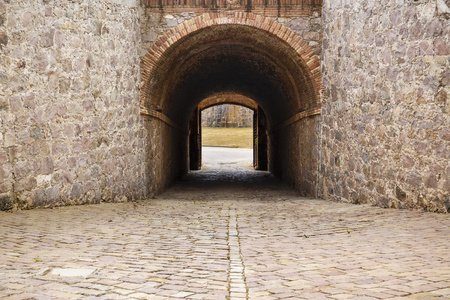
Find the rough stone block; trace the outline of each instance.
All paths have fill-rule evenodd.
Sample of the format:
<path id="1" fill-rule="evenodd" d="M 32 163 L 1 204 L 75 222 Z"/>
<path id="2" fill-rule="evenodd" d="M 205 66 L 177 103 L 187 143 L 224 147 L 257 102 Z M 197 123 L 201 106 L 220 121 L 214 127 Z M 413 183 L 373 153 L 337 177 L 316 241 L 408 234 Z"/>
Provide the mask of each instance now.
<path id="1" fill-rule="evenodd" d="M 45 191 L 42 189 L 36 189 L 34 192 L 34 199 L 33 204 L 35 207 L 44 206 L 46 203 Z"/>
<path id="2" fill-rule="evenodd" d="M 33 139 L 40 140 L 44 138 L 45 136 L 45 128 L 43 127 L 35 127 L 31 129 L 31 136 Z"/>
<path id="3" fill-rule="evenodd" d="M 174 27 L 178 25 L 178 20 L 174 18 L 170 19 L 167 19 L 167 26 L 170 27 Z"/>
<path id="4" fill-rule="evenodd" d="M 77 199 L 81 197 L 82 190 L 82 186 L 81 183 L 76 183 L 72 185 L 70 197 L 73 199 Z"/>
<path id="5" fill-rule="evenodd" d="M 51 181 L 51 175 L 38 175 L 37 177 L 36 175 L 36 180 L 38 188 L 39 187 L 46 187 L 50 185 Z"/>
<path id="6" fill-rule="evenodd" d="M 57 186 L 52 186 L 54 187 L 50 187 L 45 190 L 45 195 L 48 202 L 53 203 L 57 202 L 60 200 L 60 196 L 59 187 Z"/>
<path id="7" fill-rule="evenodd" d="M 14 182 L 14 192 L 30 191 L 37 186 L 36 185 L 36 179 L 33 177 L 29 177 L 27 178 L 23 178 Z"/>
<path id="8" fill-rule="evenodd" d="M 30 135 L 30 131 L 29 128 L 25 128 L 21 130 L 20 130 L 17 135 L 18 137 L 18 141 L 20 144 L 24 144 L 28 143 L 31 139 Z"/>
<path id="9" fill-rule="evenodd" d="M 310 22 L 308 19 L 298 18 L 297 19 L 293 19 L 290 23 L 290 27 L 292 30 L 301 31 L 309 30 L 310 28 Z"/>
<path id="10" fill-rule="evenodd" d="M 43 174 L 49 174 L 53 173 L 54 170 L 53 161 L 51 157 L 46 157 L 42 159 L 42 163 L 41 172 Z"/>
<path id="11" fill-rule="evenodd" d="M 42 34 L 40 44 L 43 47 L 50 47 L 54 45 L 54 41 L 55 31 L 54 29 L 50 29 L 48 30 Z"/>
<path id="12" fill-rule="evenodd" d="M 22 161 L 15 164 L 14 171 L 15 179 L 17 180 L 28 176 L 32 173 L 33 167 L 31 164 L 26 161 Z"/>
<path id="13" fill-rule="evenodd" d="M 3 166 L 8 160 L 7 152 L 3 150 L 0 150 L 0 165 L 2 165 Z"/>
<path id="14" fill-rule="evenodd" d="M 2 163 L 1 167 L 0 168 L 0 182 L 4 182 L 4 181 L 12 178 L 12 173 L 11 175 L 12 167 L 10 163 Z"/>
<path id="15" fill-rule="evenodd" d="M 0 50 L 7 46 L 8 44 L 8 37 L 6 33 L 0 32 Z"/>
<path id="16" fill-rule="evenodd" d="M 0 194 L 5 193 L 13 192 L 12 191 L 12 186 L 13 188 L 12 181 L 13 180 L 7 180 L 7 181 L 0 183 Z"/>
<path id="17" fill-rule="evenodd" d="M 66 35 L 64 31 L 61 31 L 59 30 L 55 32 L 55 36 L 54 41 L 55 39 L 55 45 L 59 48 L 61 48 L 65 46 L 66 42 Z"/>
<path id="18" fill-rule="evenodd" d="M 450 53 L 450 47 L 446 41 L 445 41 L 441 38 L 436 38 L 433 43 L 433 44 L 435 48 L 435 53 L 438 55 L 449 55 Z"/>
<path id="19" fill-rule="evenodd" d="M 436 3 L 438 11 L 439 14 L 448 15 L 450 15 L 450 9 L 449 7 L 450 3 L 448 1 L 440 0 L 436 0 Z"/>
<path id="20" fill-rule="evenodd" d="M 2 211 L 11 210 L 13 207 L 13 199 L 8 195 L 0 195 L 0 211 Z"/>
<path id="21" fill-rule="evenodd" d="M 303 35 L 304 40 L 311 41 L 319 41 L 320 39 L 320 33 L 318 32 L 305 32 Z"/>
<path id="22" fill-rule="evenodd" d="M 4 136 L 4 146 L 7 147 L 11 147 L 15 145 L 16 143 L 16 139 L 13 133 L 6 133 Z"/>

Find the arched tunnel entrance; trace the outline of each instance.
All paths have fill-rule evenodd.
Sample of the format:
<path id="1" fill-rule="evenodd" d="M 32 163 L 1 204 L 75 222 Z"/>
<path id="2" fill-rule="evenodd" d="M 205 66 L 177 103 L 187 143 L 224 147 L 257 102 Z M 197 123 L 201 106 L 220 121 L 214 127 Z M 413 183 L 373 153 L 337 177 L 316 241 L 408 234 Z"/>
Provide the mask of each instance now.
<path id="1" fill-rule="evenodd" d="M 145 120 L 148 136 L 148 157 L 147 166 L 150 192 L 157 193 L 199 163 L 192 154 L 194 145 L 201 145 L 199 131 L 195 132 L 199 125 L 199 103 L 213 95 L 232 93 L 244 96 L 255 101 L 257 115 L 264 116 L 257 119 L 256 129 L 266 132 L 266 141 L 261 140 L 267 147 L 266 163 L 261 162 L 261 166 L 292 185 L 304 195 L 316 196 L 317 158 L 317 133 L 318 123 L 315 116 L 320 113 L 320 93 L 321 89 L 319 61 L 309 47 L 292 31 L 270 19 L 246 13 L 230 13 L 226 14 L 207 14 L 188 21 L 171 30 L 157 42 L 144 58 L 142 66 L 141 113 L 148 116 Z"/>
<path id="2" fill-rule="evenodd" d="M 200 170 L 202 163 L 202 112 L 210 107 L 226 104 L 230 104 L 244 107 L 253 111 L 253 118 L 252 122 L 253 132 L 252 142 L 253 154 L 253 165 L 256 170 L 268 170 L 268 160 L 267 145 L 268 141 L 267 124 L 267 120 L 263 111 L 257 102 L 247 97 L 236 94 L 219 94 L 207 98 L 200 102 L 191 115 L 189 122 L 189 166 L 190 170 Z"/>

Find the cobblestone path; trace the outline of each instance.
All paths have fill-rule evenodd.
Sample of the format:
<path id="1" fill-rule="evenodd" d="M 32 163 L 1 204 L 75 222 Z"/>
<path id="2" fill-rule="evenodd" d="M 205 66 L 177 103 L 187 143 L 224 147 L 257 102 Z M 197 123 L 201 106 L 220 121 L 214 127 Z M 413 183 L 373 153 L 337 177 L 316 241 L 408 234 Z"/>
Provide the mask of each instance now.
<path id="1" fill-rule="evenodd" d="M 185 180 L 157 198 L 133 203 L 107 204 L 0 213 L 0 298 L 7 299 L 294 299 L 450 299 L 450 219 L 448 215 L 410 211 L 381 209 L 363 205 L 352 205 L 302 198 L 264 172 L 236 171 L 217 172 L 205 171 L 191 173 Z"/>

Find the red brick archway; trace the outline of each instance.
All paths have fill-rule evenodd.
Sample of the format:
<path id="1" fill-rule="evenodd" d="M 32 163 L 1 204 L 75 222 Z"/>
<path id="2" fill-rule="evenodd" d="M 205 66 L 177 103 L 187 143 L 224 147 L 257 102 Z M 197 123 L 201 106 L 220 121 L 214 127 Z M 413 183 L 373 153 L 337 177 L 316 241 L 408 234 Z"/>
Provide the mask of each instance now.
<path id="1" fill-rule="evenodd" d="M 202 131 L 201 127 L 202 119 L 202 111 L 217 105 L 229 104 L 241 106 L 245 107 L 253 111 L 253 165 L 256 170 L 267 170 L 267 135 L 265 126 L 266 122 L 265 116 L 258 104 L 253 100 L 240 94 L 219 94 L 207 98 L 200 102 L 194 112 L 194 117 L 191 121 L 190 126 L 190 132 L 196 131 L 196 134 L 190 136 L 190 168 L 196 170 L 201 167 L 202 155 Z"/>
<path id="2" fill-rule="evenodd" d="M 141 65 L 141 81 L 140 106 L 142 114 L 149 114 L 151 110 L 148 106 L 149 100 L 149 90 L 152 89 L 152 78 L 159 62 L 164 57 L 167 50 L 178 41 L 199 30 L 209 27 L 221 25 L 232 24 L 253 27 L 270 33 L 279 38 L 281 42 L 287 43 L 301 57 L 303 65 L 308 72 L 309 77 L 313 80 L 314 90 L 316 95 L 315 103 L 309 107 L 310 114 L 302 114 L 307 115 L 320 113 L 321 103 L 322 88 L 320 65 L 319 59 L 308 45 L 296 34 L 288 28 L 281 24 L 273 20 L 260 15 L 243 12 L 232 12 L 228 13 L 207 13 L 187 21 L 170 30 L 156 42 L 143 58 Z"/>
<path id="3" fill-rule="evenodd" d="M 240 95 L 232 94 L 228 94 L 226 95 L 218 95 L 212 96 L 202 101 L 198 106 L 199 111 L 209 108 L 216 105 L 231 104 L 243 106 L 253 110 L 257 109 L 258 105 L 255 101 L 247 97 Z"/>
<path id="4" fill-rule="evenodd" d="M 223 13 L 208 13 L 185 22 L 169 31 L 155 43 L 142 60 L 140 107 L 141 114 L 149 117 L 143 119 L 148 137 L 148 172 L 154 180 L 155 190 L 162 190 L 188 171 L 198 168 L 200 160 L 196 153 L 200 144 L 199 117 L 199 103 L 212 96 L 222 94 L 238 94 L 253 100 L 257 103 L 258 118 L 257 126 L 258 136 L 258 153 L 263 153 L 257 165 L 264 169 L 268 168 L 272 173 L 294 186 L 305 195 L 316 195 L 318 126 L 320 120 L 311 116 L 320 114 L 322 89 L 319 59 L 305 42 L 291 30 L 271 19 L 250 13 L 238 12 Z"/>

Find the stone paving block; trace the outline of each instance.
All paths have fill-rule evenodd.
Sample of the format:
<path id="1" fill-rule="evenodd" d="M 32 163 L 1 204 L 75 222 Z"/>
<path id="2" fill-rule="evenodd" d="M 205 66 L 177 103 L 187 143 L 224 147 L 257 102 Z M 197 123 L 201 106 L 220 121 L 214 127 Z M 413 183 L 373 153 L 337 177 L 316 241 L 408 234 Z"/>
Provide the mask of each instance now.
<path id="1" fill-rule="evenodd" d="M 28 293 L 23 293 L 16 295 L 12 296 L 8 296 L 2 299 L 11 300 L 26 300 L 30 299 L 43 300 L 51 300 L 52 298 L 51 296 L 47 296 L 38 294 Z"/>
<path id="2" fill-rule="evenodd" d="M 420 300 L 434 300 L 438 299 L 440 300 L 448 298 L 448 297 L 443 296 L 430 293 L 426 292 L 427 293 L 419 293 L 410 295 L 409 297 L 413 299 Z"/>
<path id="3" fill-rule="evenodd" d="M 113 293 L 109 293 L 104 295 L 103 295 L 98 298 L 102 299 L 106 299 L 105 300 L 109 299 L 114 300 L 119 300 L 130 299 L 126 296 Z"/>
<path id="4" fill-rule="evenodd" d="M 431 293 L 443 296 L 447 296 L 450 297 L 450 286 L 449 288 L 441 289 L 436 290 L 432 292 Z"/>
<path id="5" fill-rule="evenodd" d="M 89 268 L 54 268 L 50 271 L 50 275 L 66 277 L 87 277 L 93 273 L 97 269 Z"/>
<path id="6" fill-rule="evenodd" d="M 149 299 L 150 295 L 145 293 L 131 293 L 133 294 L 129 294 L 128 297 L 134 299 Z"/>
<path id="7" fill-rule="evenodd" d="M 194 293 L 188 292 L 181 292 L 177 293 L 173 295 L 172 296 L 172 297 L 179 298 L 184 298 L 193 294 Z"/>
<path id="8" fill-rule="evenodd" d="M 118 288 L 114 288 L 110 290 L 110 292 L 122 295 L 128 295 L 134 292 L 131 290 L 124 289 Z"/>
<path id="9" fill-rule="evenodd" d="M 344 300 L 349 299 L 355 296 L 352 294 L 347 294 L 343 293 L 345 294 L 334 294 L 329 296 L 330 298 L 338 300 Z"/>

